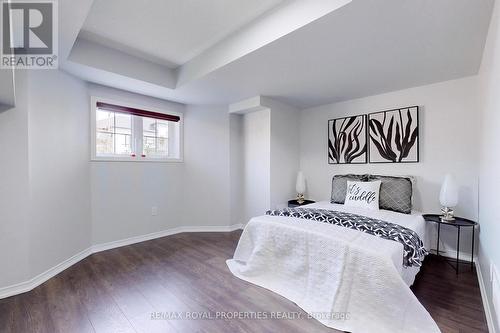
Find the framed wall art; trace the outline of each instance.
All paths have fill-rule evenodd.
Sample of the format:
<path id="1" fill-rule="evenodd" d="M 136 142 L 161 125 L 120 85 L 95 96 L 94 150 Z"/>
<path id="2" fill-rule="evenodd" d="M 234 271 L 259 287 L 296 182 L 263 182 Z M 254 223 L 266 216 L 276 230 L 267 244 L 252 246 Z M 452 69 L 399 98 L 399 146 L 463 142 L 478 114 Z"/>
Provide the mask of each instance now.
<path id="1" fill-rule="evenodd" d="M 419 110 L 418 106 L 409 107 L 373 113 L 368 115 L 369 138 L 369 163 L 414 163 L 419 162 L 419 120 L 418 118 Z"/>
<path id="2" fill-rule="evenodd" d="M 367 163 L 368 158 L 367 147 L 367 134 L 366 115 L 354 116 L 328 120 L 328 160 L 329 164 L 362 164 Z"/>

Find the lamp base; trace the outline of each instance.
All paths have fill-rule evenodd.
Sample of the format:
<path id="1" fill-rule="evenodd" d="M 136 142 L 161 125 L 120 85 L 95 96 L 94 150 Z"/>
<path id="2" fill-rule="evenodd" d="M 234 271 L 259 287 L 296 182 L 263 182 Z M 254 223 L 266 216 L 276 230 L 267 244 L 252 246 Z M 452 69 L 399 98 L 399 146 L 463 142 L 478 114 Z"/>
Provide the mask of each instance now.
<path id="1" fill-rule="evenodd" d="M 443 207 L 441 210 L 442 214 L 440 217 L 441 221 L 450 222 L 455 220 L 454 213 L 453 209 L 452 209 L 449 207 Z"/>
<path id="2" fill-rule="evenodd" d="M 297 194 L 297 199 L 296 199 L 299 205 L 300 203 L 300 205 L 303 204 L 305 201 L 304 194 Z"/>

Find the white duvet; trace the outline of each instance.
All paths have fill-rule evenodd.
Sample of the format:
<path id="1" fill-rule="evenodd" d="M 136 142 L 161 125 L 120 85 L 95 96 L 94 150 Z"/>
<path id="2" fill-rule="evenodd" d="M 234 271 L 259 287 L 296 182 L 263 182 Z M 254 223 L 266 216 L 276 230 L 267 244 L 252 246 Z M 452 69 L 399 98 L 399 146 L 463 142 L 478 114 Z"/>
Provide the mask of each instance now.
<path id="1" fill-rule="evenodd" d="M 339 226 L 296 218 L 264 215 L 252 218 L 246 226 L 241 236 L 233 258 L 227 261 L 228 267 L 235 276 L 275 292 L 292 301 L 328 327 L 355 333 L 382 333 L 386 332 L 423 333 L 441 332 L 434 321 L 409 288 L 419 268 L 403 268 L 403 247 L 400 243 Z M 399 224 L 411 229 L 418 233 L 427 248 L 426 225 L 421 215 L 416 213 L 409 215 L 382 210 L 373 211 L 333 204 L 326 202 L 320 202 L 306 207 L 345 211 Z"/>

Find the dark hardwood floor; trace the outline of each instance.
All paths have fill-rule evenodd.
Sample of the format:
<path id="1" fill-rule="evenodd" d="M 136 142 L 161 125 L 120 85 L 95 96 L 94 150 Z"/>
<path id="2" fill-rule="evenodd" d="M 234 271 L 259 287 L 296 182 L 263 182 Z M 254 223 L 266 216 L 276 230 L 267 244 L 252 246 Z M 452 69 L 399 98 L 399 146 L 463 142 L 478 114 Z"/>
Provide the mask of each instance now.
<path id="1" fill-rule="evenodd" d="M 225 260 L 231 257 L 239 239 L 240 231 L 229 233 L 200 233 L 180 234 L 94 254 L 28 293 L 0 300 L 0 332 L 28 333 L 33 332 L 197 332 L 337 332 L 312 319 L 268 319 L 260 320 L 240 318 L 231 320 L 198 318 L 188 321 L 187 316 L 205 316 L 209 313 L 214 317 L 220 312 L 227 311 L 226 318 L 236 311 L 263 312 L 268 315 L 272 312 L 294 316 L 298 314 L 305 316 L 304 312 L 291 302 L 271 292 L 233 277 L 226 267 Z M 487 332 L 479 288 L 475 273 L 466 271 L 457 277 L 451 267 L 434 257 L 428 257 L 412 289 L 445 333 L 462 332 Z"/>

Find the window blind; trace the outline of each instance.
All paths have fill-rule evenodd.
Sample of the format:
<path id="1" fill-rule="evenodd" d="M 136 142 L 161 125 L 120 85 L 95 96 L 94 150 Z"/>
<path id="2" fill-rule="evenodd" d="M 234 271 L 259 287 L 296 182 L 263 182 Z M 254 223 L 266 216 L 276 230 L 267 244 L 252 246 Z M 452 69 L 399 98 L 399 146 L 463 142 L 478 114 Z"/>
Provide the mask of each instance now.
<path id="1" fill-rule="evenodd" d="M 181 121 L 179 116 L 150 111 L 139 109 L 112 104 L 101 102 L 97 102 L 96 106 L 100 109 L 110 111 L 130 114 L 138 116 L 164 120 L 168 121 L 177 122 Z"/>

